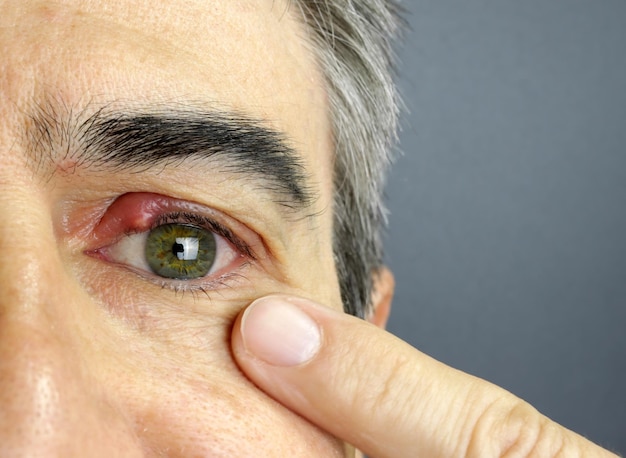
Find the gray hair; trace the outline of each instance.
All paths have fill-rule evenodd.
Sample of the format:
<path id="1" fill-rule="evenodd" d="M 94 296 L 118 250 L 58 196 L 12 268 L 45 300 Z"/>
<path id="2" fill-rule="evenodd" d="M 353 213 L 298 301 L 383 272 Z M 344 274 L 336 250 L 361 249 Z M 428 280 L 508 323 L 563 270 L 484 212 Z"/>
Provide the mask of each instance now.
<path id="1" fill-rule="evenodd" d="M 295 0 L 309 31 L 309 38 L 326 80 L 326 88 L 330 103 L 330 114 L 333 127 L 335 153 L 334 174 L 334 206 L 333 249 L 344 309 L 348 313 L 362 317 L 368 312 L 375 277 L 383 263 L 382 231 L 386 225 L 387 217 L 383 197 L 386 171 L 391 161 L 391 152 L 396 142 L 399 102 L 392 72 L 394 54 L 392 46 L 400 28 L 400 9 L 395 0 Z"/>

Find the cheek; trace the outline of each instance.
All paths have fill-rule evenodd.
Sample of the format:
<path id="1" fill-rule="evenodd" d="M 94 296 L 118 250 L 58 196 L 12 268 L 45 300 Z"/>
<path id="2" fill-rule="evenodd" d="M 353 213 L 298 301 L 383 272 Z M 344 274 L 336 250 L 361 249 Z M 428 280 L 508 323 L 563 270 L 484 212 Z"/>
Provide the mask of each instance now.
<path id="1" fill-rule="evenodd" d="M 139 319 L 143 326 L 136 326 L 137 317 L 132 313 L 123 317 L 106 313 L 91 318 L 90 343 L 83 347 L 84 369 L 89 373 L 101 400 L 121 415 L 148 456 L 188 457 L 193 456 L 222 457 L 341 457 L 346 456 L 343 443 L 325 433 L 265 395 L 243 375 L 234 362 L 230 350 L 230 330 L 237 311 L 243 307 L 243 303 L 213 300 L 212 314 L 176 312 L 172 309 L 190 310 L 193 301 L 182 301 L 176 307 L 152 300 L 152 308 L 169 310 Z M 85 309 L 99 308 L 85 304 Z"/>
<path id="2" fill-rule="evenodd" d="M 215 349 L 212 358 L 197 358 L 208 363 L 201 366 L 195 361 L 184 362 L 178 367 L 171 361 L 148 361 L 145 356 L 134 364 L 126 366 L 125 370 L 108 373 L 107 391 L 133 424 L 138 438 L 145 450 L 157 456 L 185 457 L 190 456 L 231 457 L 235 456 L 320 457 L 344 456 L 342 443 L 321 431 L 263 394 L 239 372 L 232 362 L 228 351 Z"/>
<path id="3" fill-rule="evenodd" d="M 184 456 L 194 455 L 225 456 L 273 456 L 326 457 L 339 456 L 340 444 L 275 403 L 254 394 L 252 386 L 246 389 L 236 388 L 227 381 L 205 381 L 200 386 L 183 383 L 172 385 L 169 392 L 158 396 L 159 402 L 141 406 L 144 412 L 142 420 L 143 431 L 153 431 L 144 438 L 149 445 L 163 451 L 176 451 Z"/>

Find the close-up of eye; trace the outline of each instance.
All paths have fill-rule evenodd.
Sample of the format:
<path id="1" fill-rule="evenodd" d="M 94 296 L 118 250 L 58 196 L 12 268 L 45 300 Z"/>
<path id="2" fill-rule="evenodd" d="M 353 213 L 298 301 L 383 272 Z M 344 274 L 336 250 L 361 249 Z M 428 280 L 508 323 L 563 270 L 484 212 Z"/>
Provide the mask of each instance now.
<path id="1" fill-rule="evenodd" d="M 150 272 L 160 277 L 177 280 L 189 280 L 204 277 L 211 273 L 221 271 L 237 258 L 238 253 L 220 236 L 204 228 L 182 223 L 169 223 L 160 225 L 149 231 L 127 235 L 118 242 L 104 250 L 104 254 L 110 261 L 125 264 L 130 267 Z"/>
<path id="2" fill-rule="evenodd" d="M 222 279 L 234 272 L 247 260 L 254 259 L 250 245 L 219 219 L 216 212 L 198 205 L 158 195 L 143 193 L 131 193 L 120 197 L 109 207 L 96 230 L 98 238 L 112 241 L 88 253 L 104 261 L 121 266 L 162 285 L 166 282 L 203 281 L 209 282 Z M 228 219 L 222 215 L 221 220 Z"/>

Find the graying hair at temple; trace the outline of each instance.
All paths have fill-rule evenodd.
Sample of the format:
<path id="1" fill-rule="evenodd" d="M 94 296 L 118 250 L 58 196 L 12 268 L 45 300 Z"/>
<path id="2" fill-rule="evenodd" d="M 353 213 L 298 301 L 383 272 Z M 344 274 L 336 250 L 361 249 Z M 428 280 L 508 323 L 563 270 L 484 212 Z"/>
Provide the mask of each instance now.
<path id="1" fill-rule="evenodd" d="M 399 5 L 391 0 L 293 0 L 308 27 L 311 44 L 325 77 L 333 127 L 335 153 L 334 176 L 334 253 L 345 311 L 363 318 L 367 313 L 376 273 L 383 263 L 382 233 L 387 221 L 383 193 L 386 172 L 391 160 L 391 153 L 397 140 L 398 98 L 392 76 L 393 58 L 393 43 L 400 29 Z"/>

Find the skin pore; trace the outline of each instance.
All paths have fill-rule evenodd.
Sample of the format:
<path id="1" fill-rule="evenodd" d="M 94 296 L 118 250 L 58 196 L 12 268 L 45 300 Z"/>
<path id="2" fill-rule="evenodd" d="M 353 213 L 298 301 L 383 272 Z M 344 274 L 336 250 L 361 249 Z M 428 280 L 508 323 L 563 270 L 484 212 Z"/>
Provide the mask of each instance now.
<path id="1" fill-rule="evenodd" d="M 268 397 L 244 377 L 233 361 L 228 341 L 236 314 L 256 298 L 271 293 L 297 294 L 342 309 L 332 252 L 332 142 L 322 78 L 305 43 L 305 32 L 285 2 L 272 0 L 169 1 L 165 3 L 119 0 L 105 2 L 68 0 L 58 2 L 13 0 L 0 2 L 0 209 L 5 216 L 0 224 L 0 336 L 0 456 L 116 456 L 287 456 L 308 457 L 352 456 L 351 449 Z M 192 155 L 136 166 L 94 159 L 103 147 L 84 134 L 93 119 L 108 120 L 175 117 L 183 125 L 191 119 L 205 119 L 215 115 L 229 120 L 236 116 L 278 136 L 297 157 L 313 199 L 301 208 L 286 206 L 284 196 L 260 177 L 241 173 L 228 157 L 208 157 L 200 148 Z M 122 245 L 129 235 L 145 232 L 164 219 L 168 222 L 207 224 L 217 235 L 218 270 L 199 280 L 167 280 L 146 271 L 137 260 L 143 254 Z"/>

